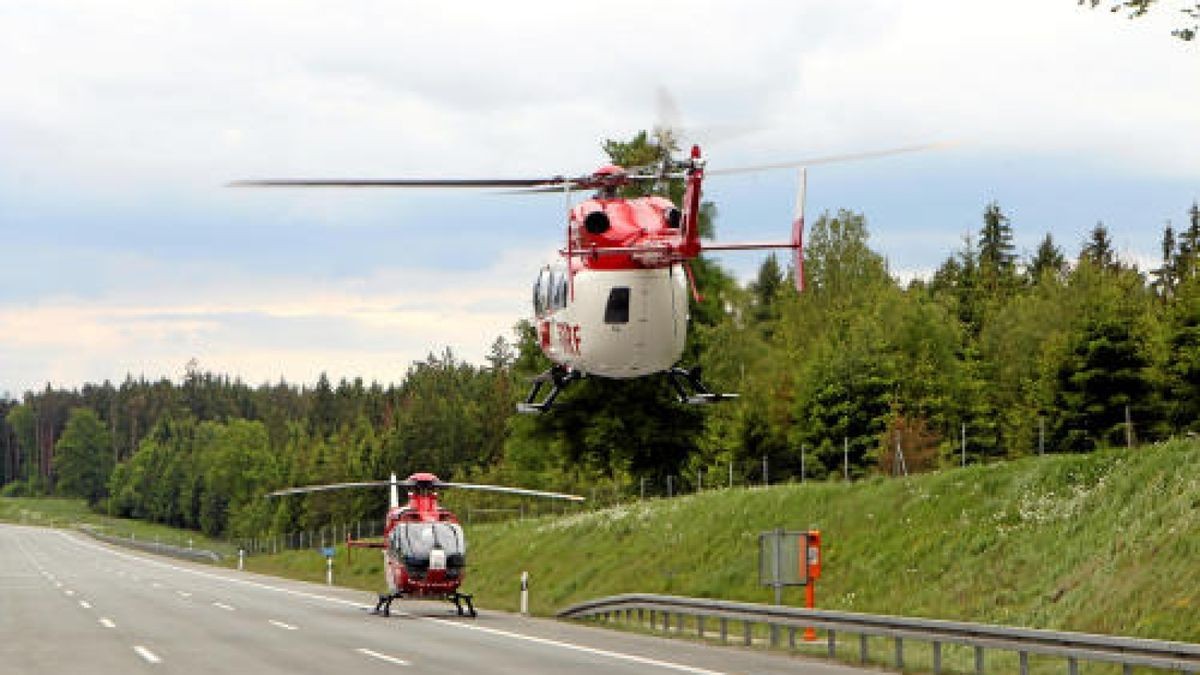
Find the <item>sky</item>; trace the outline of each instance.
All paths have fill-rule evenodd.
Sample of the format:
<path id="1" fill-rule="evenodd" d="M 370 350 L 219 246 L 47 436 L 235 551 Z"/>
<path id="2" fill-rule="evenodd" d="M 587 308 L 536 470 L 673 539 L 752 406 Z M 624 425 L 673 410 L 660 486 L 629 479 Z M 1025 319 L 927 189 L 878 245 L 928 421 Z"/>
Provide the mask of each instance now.
<path id="1" fill-rule="evenodd" d="M 865 213 L 874 245 L 898 276 L 927 275 L 979 228 L 983 208 L 994 199 L 1011 218 L 1019 252 L 1030 253 L 1047 232 L 1072 256 L 1097 221 L 1107 225 L 1122 255 L 1146 269 L 1156 264 L 1163 225 L 1181 224 L 1200 193 L 1200 46 L 1170 37 L 1178 21 L 1170 1 L 1140 21 L 1078 7 L 1075 0 L 860 0 L 448 3 L 416 2 L 175 2 L 0 0 L 0 258 L 0 395 L 133 377 L 180 379 L 189 363 L 251 383 L 349 378 L 398 383 L 413 360 L 447 348 L 475 363 L 528 312 L 530 283 L 563 239 L 564 205 L 561 196 L 386 190 L 248 190 L 223 187 L 230 179 L 270 177 L 514 177 L 585 173 L 606 162 L 600 144 L 655 125 L 658 91 L 666 88 L 714 169 L 944 141 L 951 147 L 884 159 L 811 168 L 808 180 L 808 219 L 844 207 Z M 719 206 L 718 240 L 787 239 L 796 183 L 793 171 L 708 179 L 705 196 Z M 742 253 L 720 257 L 740 278 L 751 278 L 762 256 Z"/>

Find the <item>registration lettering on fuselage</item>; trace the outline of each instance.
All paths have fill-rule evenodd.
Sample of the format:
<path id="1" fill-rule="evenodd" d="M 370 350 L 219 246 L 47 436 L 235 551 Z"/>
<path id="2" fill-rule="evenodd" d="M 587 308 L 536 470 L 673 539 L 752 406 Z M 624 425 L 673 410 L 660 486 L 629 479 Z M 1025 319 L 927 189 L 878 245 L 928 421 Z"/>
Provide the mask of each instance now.
<path id="1" fill-rule="evenodd" d="M 564 352 L 570 354 L 579 355 L 581 342 L 580 333 L 580 326 L 566 323 L 555 323 L 556 334 L 557 342 Z"/>

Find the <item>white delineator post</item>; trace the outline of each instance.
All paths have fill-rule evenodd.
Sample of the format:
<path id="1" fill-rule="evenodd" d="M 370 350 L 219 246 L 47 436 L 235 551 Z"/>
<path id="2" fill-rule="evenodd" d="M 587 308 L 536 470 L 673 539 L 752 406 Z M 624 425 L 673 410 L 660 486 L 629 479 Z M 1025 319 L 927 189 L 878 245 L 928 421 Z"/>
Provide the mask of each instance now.
<path id="1" fill-rule="evenodd" d="M 528 606 L 528 584 L 529 574 L 527 571 L 523 571 L 521 575 L 520 602 L 520 614 L 527 617 L 529 613 Z"/>
<path id="2" fill-rule="evenodd" d="M 327 572 L 326 577 L 327 585 L 333 585 L 333 557 L 327 557 Z"/>
<path id="3" fill-rule="evenodd" d="M 240 571 L 244 570 L 244 566 L 245 550 L 239 547 L 238 554 L 238 570 Z"/>

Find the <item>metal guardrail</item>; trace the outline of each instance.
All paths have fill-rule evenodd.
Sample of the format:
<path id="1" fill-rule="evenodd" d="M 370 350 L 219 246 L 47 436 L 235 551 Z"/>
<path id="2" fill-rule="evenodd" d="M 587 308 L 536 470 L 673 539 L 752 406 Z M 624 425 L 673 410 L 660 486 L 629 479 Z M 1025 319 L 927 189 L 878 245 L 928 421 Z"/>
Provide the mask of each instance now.
<path id="1" fill-rule="evenodd" d="M 78 530 L 98 540 L 120 546 L 196 561 L 217 563 L 221 561 L 221 555 L 213 551 L 203 549 L 187 548 L 151 541 L 139 540 L 113 536 L 101 533 L 90 527 L 82 526 Z"/>
<path id="2" fill-rule="evenodd" d="M 810 627 L 825 630 L 829 658 L 835 658 L 838 633 L 858 634 L 861 663 L 868 663 L 868 636 L 878 636 L 894 640 L 894 659 L 897 669 L 904 669 L 904 640 L 913 640 L 932 644 L 934 674 L 942 671 L 942 644 L 953 644 L 974 647 L 975 673 L 984 674 L 986 649 L 1010 651 L 1019 654 L 1020 673 L 1028 673 L 1028 656 L 1034 654 L 1063 657 L 1070 675 L 1077 674 L 1079 660 L 1120 664 L 1128 674 L 1135 665 L 1191 673 L 1200 673 L 1200 644 L 917 618 L 865 614 L 651 594 L 622 594 L 575 604 L 557 613 L 560 618 L 597 618 L 608 621 L 618 620 L 644 625 L 647 617 L 652 630 L 660 626 L 670 632 L 674 616 L 676 633 L 682 633 L 685 616 L 694 618 L 698 637 L 705 637 L 706 619 L 715 619 L 722 642 L 728 642 L 730 621 L 742 625 L 743 644 L 751 645 L 753 625 L 769 626 L 769 645 L 779 645 L 779 628 L 789 629 L 789 641 L 794 647 L 796 630 Z"/>

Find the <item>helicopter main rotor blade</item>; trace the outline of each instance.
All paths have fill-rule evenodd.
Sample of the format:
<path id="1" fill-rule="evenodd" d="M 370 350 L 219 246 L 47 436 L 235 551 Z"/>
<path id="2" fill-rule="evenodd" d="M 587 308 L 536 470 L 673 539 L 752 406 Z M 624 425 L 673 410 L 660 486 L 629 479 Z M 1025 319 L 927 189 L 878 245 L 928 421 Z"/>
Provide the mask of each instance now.
<path id="1" fill-rule="evenodd" d="M 954 144 L 943 142 L 908 146 L 875 151 L 871 151 L 824 156 L 792 161 L 751 166 L 724 168 L 711 168 L 706 171 L 706 175 L 728 175 L 794 168 L 825 164 L 875 159 L 897 155 L 948 147 Z"/>
<path id="2" fill-rule="evenodd" d="M 500 194 L 522 194 L 561 193 L 568 191 L 585 190 L 600 187 L 603 182 L 589 177 L 573 180 L 569 182 L 564 181 L 555 184 L 541 185 L 504 191 Z M 620 179 L 632 182 L 649 182 L 659 180 L 659 175 L 635 174 L 624 175 Z M 663 177 L 669 179 L 679 179 L 686 178 L 686 174 L 677 172 L 667 174 Z"/>
<path id="3" fill-rule="evenodd" d="M 547 178 L 511 179 L 258 179 L 233 181 L 227 184 L 228 187 L 333 187 L 366 188 L 382 187 L 389 188 L 503 188 L 536 187 L 563 183 L 566 179 L 560 176 Z"/>
<path id="4" fill-rule="evenodd" d="M 315 485 L 283 489 L 269 493 L 268 492 L 267 497 L 272 497 L 311 493 L 355 488 L 378 487 L 384 487 L 392 485 L 391 481 L 378 481 L 353 482 L 319 485 Z"/>
<path id="5" fill-rule="evenodd" d="M 528 489 L 488 485 L 446 482 L 435 483 L 435 487 L 443 487 L 494 492 L 527 496 L 532 496 L 580 502 L 586 501 L 584 497 L 575 495 Z"/>

